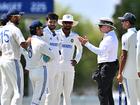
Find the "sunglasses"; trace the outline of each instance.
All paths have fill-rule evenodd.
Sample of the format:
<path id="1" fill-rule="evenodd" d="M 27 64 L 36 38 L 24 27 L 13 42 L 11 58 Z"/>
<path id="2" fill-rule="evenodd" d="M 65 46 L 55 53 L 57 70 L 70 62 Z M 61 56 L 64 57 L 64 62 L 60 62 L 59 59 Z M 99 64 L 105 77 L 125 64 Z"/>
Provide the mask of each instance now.
<path id="1" fill-rule="evenodd" d="M 102 28 L 103 26 L 104 25 L 99 25 L 99 28 Z"/>
<path id="2" fill-rule="evenodd" d="M 73 22 L 65 21 L 62 22 L 65 24 L 73 24 Z"/>

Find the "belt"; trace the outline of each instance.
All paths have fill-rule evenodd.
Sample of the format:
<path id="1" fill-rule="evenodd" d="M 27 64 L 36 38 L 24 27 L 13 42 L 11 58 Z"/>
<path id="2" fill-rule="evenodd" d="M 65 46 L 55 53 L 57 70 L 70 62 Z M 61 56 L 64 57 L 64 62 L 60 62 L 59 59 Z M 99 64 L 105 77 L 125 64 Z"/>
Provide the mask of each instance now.
<path id="1" fill-rule="evenodd" d="M 109 64 L 114 64 L 118 63 L 118 58 L 117 60 L 112 62 L 108 62 L 98 63 L 98 65 Z"/>

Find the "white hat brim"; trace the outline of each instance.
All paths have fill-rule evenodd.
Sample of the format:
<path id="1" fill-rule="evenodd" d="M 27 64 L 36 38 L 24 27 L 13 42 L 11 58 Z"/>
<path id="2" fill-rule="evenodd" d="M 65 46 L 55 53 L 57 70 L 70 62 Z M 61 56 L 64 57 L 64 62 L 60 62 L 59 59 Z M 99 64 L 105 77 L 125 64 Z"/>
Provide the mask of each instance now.
<path id="1" fill-rule="evenodd" d="M 77 21 L 70 21 L 68 22 L 73 22 L 72 27 L 76 26 L 79 22 Z M 58 24 L 62 26 L 63 24 L 61 23 L 65 20 L 58 20 Z"/>

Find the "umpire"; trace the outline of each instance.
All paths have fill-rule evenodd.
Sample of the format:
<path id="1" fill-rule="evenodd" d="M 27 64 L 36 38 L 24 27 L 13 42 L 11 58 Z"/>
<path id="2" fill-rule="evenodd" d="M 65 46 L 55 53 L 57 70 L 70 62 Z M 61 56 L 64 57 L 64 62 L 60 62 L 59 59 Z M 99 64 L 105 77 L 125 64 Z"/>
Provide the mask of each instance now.
<path id="1" fill-rule="evenodd" d="M 103 34 L 103 39 L 100 43 L 99 47 L 95 47 L 95 46 L 89 43 L 87 37 L 79 37 L 80 42 L 84 45 L 91 51 L 98 55 L 98 69 L 93 76 L 93 79 L 96 80 L 96 81 L 98 85 L 98 97 L 100 101 L 100 105 L 114 105 L 114 101 L 113 97 L 112 92 L 113 79 L 117 71 L 118 67 L 117 53 L 118 51 L 118 40 L 116 35 L 114 31 L 115 27 L 114 28 L 113 23 L 111 19 L 107 18 L 101 18 L 99 23 L 98 25 L 100 30 Z"/>

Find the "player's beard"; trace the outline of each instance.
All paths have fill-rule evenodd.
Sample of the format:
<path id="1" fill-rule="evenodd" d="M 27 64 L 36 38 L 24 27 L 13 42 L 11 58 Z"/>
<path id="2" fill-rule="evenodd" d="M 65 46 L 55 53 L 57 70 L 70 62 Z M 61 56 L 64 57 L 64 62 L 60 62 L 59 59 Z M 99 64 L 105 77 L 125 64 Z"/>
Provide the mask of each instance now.
<path id="1" fill-rule="evenodd" d="M 50 26 L 48 26 L 50 30 L 55 30 L 56 26 L 54 25 Z"/>
<path id="2" fill-rule="evenodd" d="M 66 30 L 71 30 L 71 27 L 69 26 L 63 28 Z"/>
<path id="3" fill-rule="evenodd" d="M 40 35 L 43 36 L 43 33 Z"/>
<path id="4" fill-rule="evenodd" d="M 18 24 L 19 26 L 19 21 L 18 20 L 13 23 L 17 26 Z"/>

